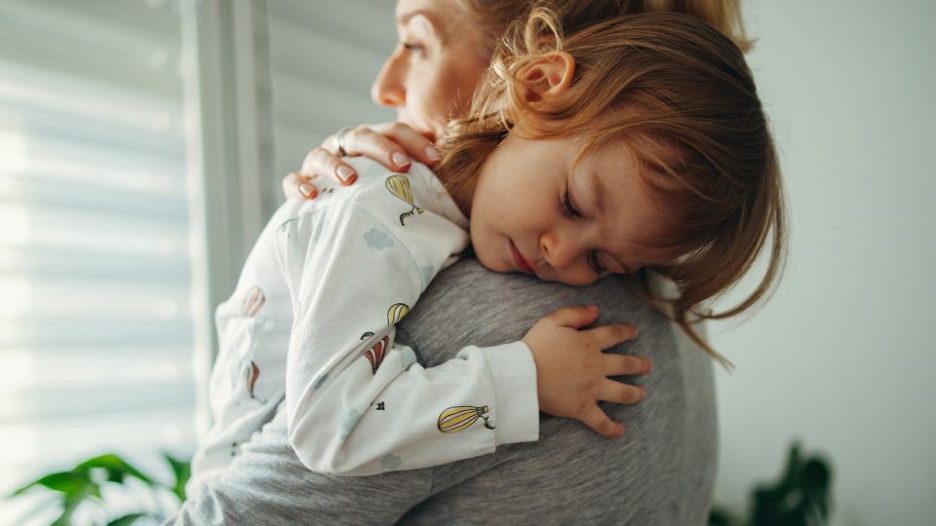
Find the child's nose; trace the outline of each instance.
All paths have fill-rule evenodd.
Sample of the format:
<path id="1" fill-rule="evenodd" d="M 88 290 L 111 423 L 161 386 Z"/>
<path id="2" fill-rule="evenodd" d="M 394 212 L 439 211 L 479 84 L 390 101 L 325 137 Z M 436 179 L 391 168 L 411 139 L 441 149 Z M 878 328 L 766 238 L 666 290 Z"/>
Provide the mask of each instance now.
<path id="1" fill-rule="evenodd" d="M 583 259 L 575 241 L 566 236 L 559 235 L 552 233 L 548 233 L 543 235 L 540 239 L 541 250 L 546 261 L 551 267 L 558 271 L 574 269 L 577 264 Z"/>

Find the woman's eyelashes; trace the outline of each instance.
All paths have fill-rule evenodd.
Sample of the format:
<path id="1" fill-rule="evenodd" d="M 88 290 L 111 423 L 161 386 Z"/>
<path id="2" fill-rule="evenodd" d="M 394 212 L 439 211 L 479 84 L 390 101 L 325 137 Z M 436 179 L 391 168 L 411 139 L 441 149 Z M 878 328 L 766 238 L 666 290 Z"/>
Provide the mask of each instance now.
<path id="1" fill-rule="evenodd" d="M 422 43 L 410 41 L 400 41 L 399 46 L 403 48 L 407 52 L 420 54 L 424 54 L 426 50 L 426 46 Z"/>

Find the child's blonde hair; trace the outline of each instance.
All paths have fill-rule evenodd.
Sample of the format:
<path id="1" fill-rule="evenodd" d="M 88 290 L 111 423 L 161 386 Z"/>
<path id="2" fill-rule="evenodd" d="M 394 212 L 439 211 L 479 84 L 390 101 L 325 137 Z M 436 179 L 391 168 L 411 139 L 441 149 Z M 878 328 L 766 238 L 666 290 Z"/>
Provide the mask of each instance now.
<path id="1" fill-rule="evenodd" d="M 658 245 L 680 255 L 669 264 L 652 268 L 678 284 L 679 298 L 653 297 L 645 279 L 633 279 L 647 299 L 678 323 L 708 354 L 727 364 L 692 328 L 698 319 L 722 319 L 742 313 L 770 291 L 782 267 L 785 242 L 783 199 L 780 172 L 767 122 L 751 74 L 737 45 L 697 18 L 671 13 L 640 14 L 612 19 L 564 36 L 554 10 L 538 5 L 526 21 L 512 26 L 495 52 L 490 69 L 475 96 L 469 117 L 451 121 L 438 172 L 451 192 L 462 204 L 473 192 L 480 167 L 491 152 L 522 117 L 524 136 L 531 139 L 581 137 L 581 156 L 614 139 L 626 143 L 641 168 L 641 179 L 650 197 L 668 218 L 665 237 Z M 522 94 L 528 89 L 520 74 L 531 62 L 555 52 L 566 52 L 576 60 L 571 87 L 552 104 L 531 106 Z M 738 283 L 770 239 L 769 262 L 760 283 L 742 302 L 718 314 L 702 309 L 702 305 Z"/>

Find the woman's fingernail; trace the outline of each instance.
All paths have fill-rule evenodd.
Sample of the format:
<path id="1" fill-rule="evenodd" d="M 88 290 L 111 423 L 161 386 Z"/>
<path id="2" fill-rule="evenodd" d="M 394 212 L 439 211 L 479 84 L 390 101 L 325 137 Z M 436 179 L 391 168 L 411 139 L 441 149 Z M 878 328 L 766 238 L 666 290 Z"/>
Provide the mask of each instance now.
<path id="1" fill-rule="evenodd" d="M 308 183 L 302 183 L 298 186 L 300 193 L 304 196 L 309 199 L 314 199 L 317 195 L 317 191 L 314 186 Z"/>
<path id="2" fill-rule="evenodd" d="M 425 153 L 428 158 L 433 161 L 437 161 L 441 159 L 441 155 L 439 151 L 433 146 L 426 147 Z"/>
<path id="3" fill-rule="evenodd" d="M 345 165 L 341 165 L 336 169 L 336 173 L 342 184 L 346 186 L 352 184 L 356 181 L 357 177 L 356 173 L 349 167 Z"/>
<path id="4" fill-rule="evenodd" d="M 400 152 L 396 152 L 392 154 L 392 161 L 398 166 L 404 166 L 409 165 L 411 161 L 409 157 L 404 154 Z"/>
<path id="5" fill-rule="evenodd" d="M 643 374 L 648 374 L 652 369 L 652 362 L 649 360 L 644 360 Z"/>

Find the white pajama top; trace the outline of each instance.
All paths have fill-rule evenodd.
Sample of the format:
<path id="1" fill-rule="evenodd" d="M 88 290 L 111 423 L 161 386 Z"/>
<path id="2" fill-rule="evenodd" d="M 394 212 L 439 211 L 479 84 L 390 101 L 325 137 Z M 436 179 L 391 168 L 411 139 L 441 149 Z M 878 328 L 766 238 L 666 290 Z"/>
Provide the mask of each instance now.
<path id="1" fill-rule="evenodd" d="M 332 474 L 363 475 L 443 464 L 492 452 L 500 444 L 538 440 L 539 425 L 535 366 L 529 348 L 521 341 L 489 348 L 464 347 L 453 360 L 432 368 L 421 367 L 413 350 L 394 341 L 394 325 L 405 316 L 437 273 L 454 262 L 468 244 L 467 221 L 437 177 L 423 165 L 414 163 L 408 174 L 396 174 L 365 158 L 350 158 L 359 180 L 346 189 L 319 178 L 320 195 L 314 200 L 289 200 L 275 213 L 249 255 L 234 294 L 216 310 L 220 350 L 211 377 L 209 393 L 213 424 L 193 460 L 192 486 L 225 469 L 236 459 L 239 446 L 269 420 L 284 397 L 289 422 L 288 439 L 302 463 L 313 471 Z"/>

